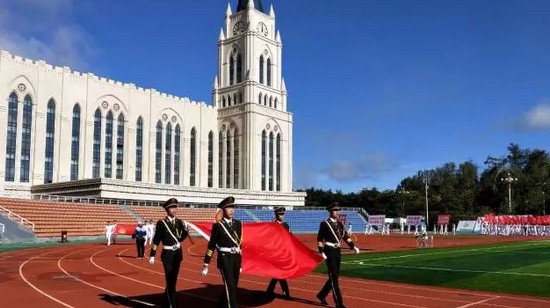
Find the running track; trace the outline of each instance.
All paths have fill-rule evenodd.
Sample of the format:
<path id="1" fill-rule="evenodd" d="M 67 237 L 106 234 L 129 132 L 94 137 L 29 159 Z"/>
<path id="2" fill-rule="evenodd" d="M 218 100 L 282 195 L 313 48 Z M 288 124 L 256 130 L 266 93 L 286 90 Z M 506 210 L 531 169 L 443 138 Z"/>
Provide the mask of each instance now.
<path id="1" fill-rule="evenodd" d="M 162 264 L 158 262 L 151 268 L 146 258 L 139 260 L 135 258 L 135 245 L 127 242 L 110 246 L 98 243 L 94 244 L 70 245 L 51 248 L 31 249 L 0 254 L 0 301 L 4 307 L 24 307 L 37 306 L 42 308 L 53 307 L 154 307 L 161 302 L 164 283 Z M 550 299 L 431 287 L 373 281 L 341 277 L 340 281 L 345 303 L 348 307 L 496 307 L 510 308 L 550 307 Z M 178 285 L 180 306 L 185 307 L 216 307 L 218 298 L 222 291 L 220 274 L 212 263 L 208 277 L 201 277 L 202 255 L 205 250 L 204 243 L 191 244 L 185 241 L 186 254 L 180 273 Z M 326 280 L 326 276 L 313 273 L 289 282 L 293 300 L 289 301 L 279 298 L 267 299 L 264 292 L 269 279 L 245 275 L 239 281 L 239 301 L 243 307 L 313 307 L 320 306 L 315 296 Z M 332 306 L 332 299 L 330 294 L 327 300 Z"/>

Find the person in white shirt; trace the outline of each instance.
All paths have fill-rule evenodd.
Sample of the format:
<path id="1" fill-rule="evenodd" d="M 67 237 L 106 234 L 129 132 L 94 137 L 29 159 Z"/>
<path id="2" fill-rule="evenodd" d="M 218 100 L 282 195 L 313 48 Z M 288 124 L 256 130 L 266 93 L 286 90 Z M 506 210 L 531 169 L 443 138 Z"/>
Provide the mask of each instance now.
<path id="1" fill-rule="evenodd" d="M 110 221 L 108 221 L 104 229 L 105 231 L 105 235 L 107 243 L 107 245 L 111 245 L 111 241 L 113 230 L 113 226 Z"/>

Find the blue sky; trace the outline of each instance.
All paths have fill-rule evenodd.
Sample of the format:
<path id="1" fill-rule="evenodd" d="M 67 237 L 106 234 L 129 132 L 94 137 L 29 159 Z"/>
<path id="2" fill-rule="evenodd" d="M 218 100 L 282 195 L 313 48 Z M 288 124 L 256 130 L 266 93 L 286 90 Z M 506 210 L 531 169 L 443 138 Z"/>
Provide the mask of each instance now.
<path id="1" fill-rule="evenodd" d="M 315 187 L 355 191 L 364 188 L 394 189 L 404 177 L 415 174 L 418 170 L 437 167 L 446 162 L 472 160 L 481 167 L 487 155 L 504 156 L 508 144 L 514 142 L 525 148 L 550 149 L 550 1 L 388 1 L 264 0 L 266 7 L 273 3 L 284 46 L 283 70 L 289 94 L 289 110 L 294 113 L 294 188 Z M 210 103 L 211 89 L 217 66 L 217 38 L 223 23 L 227 1 L 125 0 L 26 0 L 14 1 L 0 0 L 0 47 L 14 53 L 38 59 L 149 88 Z M 238 0 L 231 0 L 234 9 Z"/>

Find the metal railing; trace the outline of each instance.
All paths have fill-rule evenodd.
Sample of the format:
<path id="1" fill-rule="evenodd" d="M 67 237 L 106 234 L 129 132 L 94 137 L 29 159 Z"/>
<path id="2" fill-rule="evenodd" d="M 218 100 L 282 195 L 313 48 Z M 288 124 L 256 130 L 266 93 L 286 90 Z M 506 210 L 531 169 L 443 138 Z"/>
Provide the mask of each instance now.
<path id="1" fill-rule="evenodd" d="M 0 206 L 0 212 L 4 215 L 9 219 L 13 221 L 18 223 L 24 227 L 33 231 L 35 230 L 35 224 L 32 222 L 21 216 L 2 206 Z"/>

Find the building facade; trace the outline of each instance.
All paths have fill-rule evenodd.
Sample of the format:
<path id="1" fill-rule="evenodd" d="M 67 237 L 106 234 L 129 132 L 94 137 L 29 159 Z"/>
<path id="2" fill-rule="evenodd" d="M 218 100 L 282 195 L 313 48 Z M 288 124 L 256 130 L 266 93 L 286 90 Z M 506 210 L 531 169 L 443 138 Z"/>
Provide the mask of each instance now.
<path id="1" fill-rule="evenodd" d="M 261 0 L 240 0 L 234 13 L 228 4 L 224 25 L 218 39 L 218 71 L 212 90 L 212 103 L 197 102 L 148 89 L 99 77 L 91 73 L 81 73 L 66 67 L 55 67 L 45 62 L 21 58 L 2 50 L 0 54 L 0 117 L 5 125 L 0 125 L 0 190 L 5 193 L 31 194 L 33 190 L 45 193 L 67 194 L 66 187 L 78 192 L 79 183 L 108 183 L 116 193 L 117 182 L 121 189 L 144 190 L 138 194 L 129 194 L 138 199 L 162 199 L 168 187 L 172 196 L 180 190 L 190 197 L 196 192 L 209 193 L 215 196 L 231 192 L 266 201 L 278 199 L 278 204 L 285 204 L 285 197 L 293 205 L 303 205 L 303 195 L 292 192 L 292 115 L 287 108 L 287 95 L 282 72 L 282 45 L 280 35 L 276 28 L 273 7 L 266 13 Z M 85 189 L 77 193 L 85 196 Z M 55 187 L 65 187 L 61 192 Z"/>

